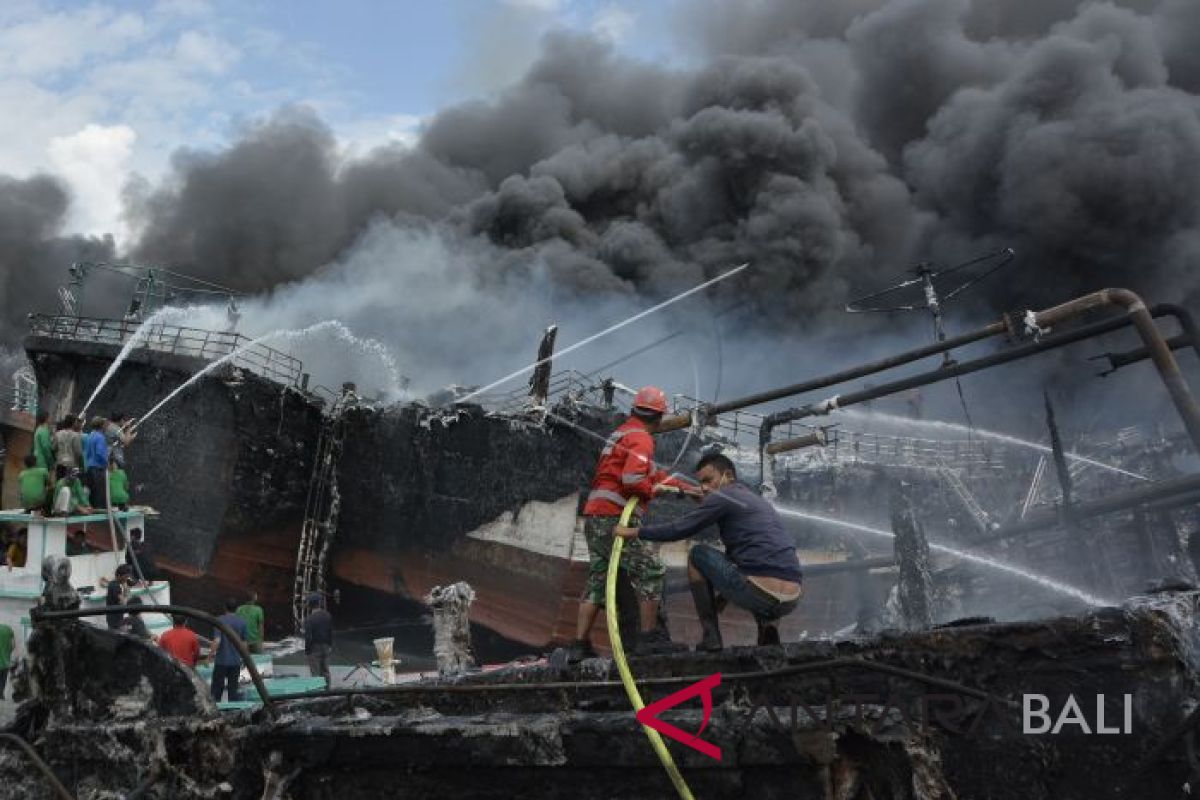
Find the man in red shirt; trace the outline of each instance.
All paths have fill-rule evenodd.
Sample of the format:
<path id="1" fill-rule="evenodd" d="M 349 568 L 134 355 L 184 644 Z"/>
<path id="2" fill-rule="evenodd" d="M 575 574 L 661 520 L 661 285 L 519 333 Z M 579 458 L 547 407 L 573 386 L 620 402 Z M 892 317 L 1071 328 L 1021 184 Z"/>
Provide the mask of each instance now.
<path id="1" fill-rule="evenodd" d="M 590 556 L 589 572 L 578 613 L 576 639 L 571 648 L 571 656 L 576 659 L 594 656 L 589 634 L 604 600 L 606 578 L 615 527 L 627 501 L 632 498 L 640 500 L 634 519 L 644 516 L 649 499 L 664 492 L 693 491 L 687 484 L 675 481 L 665 472 L 655 468 L 653 433 L 657 431 L 667 407 L 666 395 L 657 387 L 645 387 L 635 395 L 630 418 L 609 436 L 600 457 L 583 512 L 585 519 L 584 531 Z M 670 642 L 656 623 L 666 569 L 653 546 L 635 538 L 624 545 L 622 564 L 629 576 L 639 600 L 639 649 L 645 651 Z"/>
<path id="2" fill-rule="evenodd" d="M 187 667 L 194 668 L 200 657 L 200 647 L 197 635 L 186 626 L 186 619 L 181 615 L 173 615 L 173 627 L 159 637 L 159 645 L 167 652 Z"/>

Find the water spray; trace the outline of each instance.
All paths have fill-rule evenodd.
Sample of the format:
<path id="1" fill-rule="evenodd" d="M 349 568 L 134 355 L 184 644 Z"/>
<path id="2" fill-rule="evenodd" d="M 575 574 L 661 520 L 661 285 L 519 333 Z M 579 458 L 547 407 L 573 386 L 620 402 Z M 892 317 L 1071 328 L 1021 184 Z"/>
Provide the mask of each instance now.
<path id="1" fill-rule="evenodd" d="M 187 307 L 165 307 L 157 310 L 142 322 L 122 348 L 105 373 L 80 411 L 78 416 L 85 417 L 88 410 L 103 389 L 132 351 L 148 337 L 153 325 L 161 324 L 169 317 L 184 317 L 194 309 Z"/>
<path id="2" fill-rule="evenodd" d="M 1113 606 L 1114 602 L 1090 594 L 1081 589 L 985 556 L 930 542 L 930 548 L 993 570 L 1007 573 L 1042 586 L 1057 593 L 1072 597 L 1091 606 Z M 776 511 L 786 516 L 844 528 L 888 539 L 895 539 L 894 534 L 890 531 L 858 523 L 837 519 L 779 505 L 775 505 Z"/>
<path id="3" fill-rule="evenodd" d="M 741 272 L 749 267 L 749 262 L 739 266 L 622 321 L 584 339 L 560 351 L 553 357 L 560 358 L 567 354 L 631 324 Z M 550 359 L 542 359 L 509 374 L 460 398 L 455 402 L 464 403 L 536 368 Z"/>
<path id="4" fill-rule="evenodd" d="M 338 320 L 327 320 L 302 329 L 284 330 L 273 331 L 255 339 L 214 361 L 193 375 L 184 383 L 175 389 L 136 422 L 130 429 L 131 433 L 155 414 L 158 410 L 183 391 L 206 375 L 237 358 L 260 344 L 277 339 L 298 339 L 323 331 L 332 331 L 340 338 L 381 357 L 389 368 L 395 389 L 400 393 L 399 373 L 384 346 L 376 340 L 357 337 Z"/>

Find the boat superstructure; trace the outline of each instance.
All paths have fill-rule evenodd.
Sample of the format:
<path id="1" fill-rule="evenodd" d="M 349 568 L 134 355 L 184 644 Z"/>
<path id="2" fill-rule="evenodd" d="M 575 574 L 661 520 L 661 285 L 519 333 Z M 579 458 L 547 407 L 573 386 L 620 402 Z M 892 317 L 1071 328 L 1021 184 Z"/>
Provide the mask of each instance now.
<path id="1" fill-rule="evenodd" d="M 20 510 L 0 510 L 0 523 L 13 531 L 26 531 L 26 557 L 23 565 L 8 565 L 0 569 L 0 623 L 8 624 L 23 642 L 32 630 L 30 610 L 37 605 L 45 587 L 41 565 L 50 556 L 66 557 L 71 565 L 71 583 L 78 590 L 82 607 L 103 607 L 106 602 L 106 588 L 119 566 L 127 563 L 127 552 L 131 531 L 139 528 L 150 542 L 153 538 L 146 533 L 146 519 L 155 515 L 152 509 L 133 508 L 127 511 L 73 516 L 43 516 Z M 137 597 L 146 605 L 166 605 L 171 603 L 171 586 L 167 580 L 139 581 L 127 591 L 130 598 Z M 68 556 L 68 534 L 77 530 L 84 530 L 89 552 Z M 142 619 L 153 636 L 170 627 L 171 621 L 162 614 L 146 613 Z M 87 617 L 90 624 L 105 625 L 104 617 Z"/>

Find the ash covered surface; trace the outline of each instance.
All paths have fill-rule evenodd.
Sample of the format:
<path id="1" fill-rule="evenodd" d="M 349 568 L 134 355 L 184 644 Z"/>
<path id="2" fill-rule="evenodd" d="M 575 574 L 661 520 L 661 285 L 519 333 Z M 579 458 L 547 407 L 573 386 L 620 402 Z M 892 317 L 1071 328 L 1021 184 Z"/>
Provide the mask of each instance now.
<path id="1" fill-rule="evenodd" d="M 697 797 L 832 798 L 1012 798 L 1177 797 L 1190 772 L 1183 739 L 1169 740 L 1197 696 L 1196 615 L 1200 593 L 1184 592 L 1142 598 L 1085 615 L 1025 623 L 966 626 L 837 642 L 815 641 L 770 648 L 736 648 L 714 655 L 685 654 L 631 659 L 648 700 L 658 699 L 716 671 L 724 676 L 703 738 L 722 748 L 719 762 L 672 742 L 670 748 Z M 41 693 L 38 687 L 113 684 L 102 697 L 119 696 L 135 678 L 115 674 L 148 666 L 144 658 L 84 659 L 103 638 L 127 639 L 101 630 L 81 636 L 75 626 L 52 635 L 40 628 L 32 645 L 35 694 L 11 728 L 30 740 L 76 797 L 98 798 L 129 790 L 157 768 L 147 797 L 433 798 L 438 797 L 663 798 L 673 791 L 633 716 L 609 661 L 596 660 L 565 670 L 526 667 L 397 691 L 282 702 L 277 721 L 260 711 L 212 716 L 180 704 L 161 704 L 135 721 L 97 714 Z M 1096 695 L 1108 697 L 1108 726 L 1123 726 L 1121 707 L 1129 695 L 1132 734 L 1084 735 L 1078 725 L 1066 725 L 1058 735 L 1021 733 L 1020 697 L 1032 693 L 1046 695 L 1055 718 L 1069 695 L 1076 697 L 1094 731 Z M 0 750 L 0 783 L 22 798 L 50 796 L 18 751 Z M 922 697 L 960 697 L 962 715 L 922 716 Z M 663 715 L 688 732 L 701 727 L 697 701 Z M 181 678 L 155 674 L 146 680 L 182 687 Z M 1138 761 L 1153 753 L 1150 769 L 1136 774 Z"/>

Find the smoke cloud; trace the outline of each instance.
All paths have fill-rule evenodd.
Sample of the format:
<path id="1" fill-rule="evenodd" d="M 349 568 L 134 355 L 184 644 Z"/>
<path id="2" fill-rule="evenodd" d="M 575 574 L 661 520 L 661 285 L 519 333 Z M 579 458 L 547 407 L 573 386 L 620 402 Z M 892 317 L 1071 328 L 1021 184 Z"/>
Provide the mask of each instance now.
<path id="1" fill-rule="evenodd" d="M 25 314 L 35 310 L 55 310 L 59 304 L 55 287 L 65 282 L 67 268 L 75 260 L 102 260 L 112 257 L 114 246 L 111 238 L 65 237 L 60 235 L 68 209 L 69 199 L 64 187 L 51 177 L 38 175 L 24 180 L 0 175 L 0 344 L 15 348 L 24 330 Z M 102 285 L 97 290 L 104 295 L 108 289 Z"/>
<path id="2" fill-rule="evenodd" d="M 1200 273 L 1190 267 L 1200 253 L 1200 41 L 1200 12 L 1190 0 L 1127 0 L 1122 2 L 934 0 L 767 1 L 731 4 L 699 0 L 681 11 L 678 29 L 700 65 L 683 71 L 632 61 L 586 35 L 551 33 L 526 75 L 490 100 L 459 104 L 434 116 L 412 149 L 386 148 L 345 163 L 327 126 L 310 110 L 288 107 L 246 130 L 227 151 L 178 153 L 163 184 L 129 186 L 126 209 L 137 236 L 129 254 L 256 294 L 244 323 L 257 331 L 337 316 L 361 334 L 383 340 L 419 384 L 486 382 L 529 359 L 542 325 L 570 318 L 580 337 L 746 260 L 753 269 L 639 334 L 642 343 L 683 324 L 693 358 L 712 359 L 714 310 L 740 305 L 721 321 L 726 359 L 747 371 L 724 384 L 779 383 L 749 371 L 773 363 L 800 367 L 817 359 L 800 344 L 817 330 L 856 339 L 894 320 L 849 318 L 840 310 L 848 299 L 892 283 L 904 267 L 922 259 L 949 264 L 1009 245 L 1019 257 L 1001 279 L 991 279 L 962 313 L 971 317 L 1059 300 L 1107 285 L 1125 285 L 1155 299 L 1195 299 Z M 46 181 L 0 181 L 0 232 L 48 253 L 66 198 Z M 8 247 L 1 266 L 6 290 L 4 332 L 11 338 L 27 305 L 49 302 L 44 285 L 21 284 Z M 576 364 L 583 369 L 637 342 L 620 338 Z M 693 372 L 665 349 L 654 358 L 659 369 Z M 824 369 L 859 355 L 842 346 L 822 359 Z M 928 336 L 904 323 L 889 347 Z"/>

